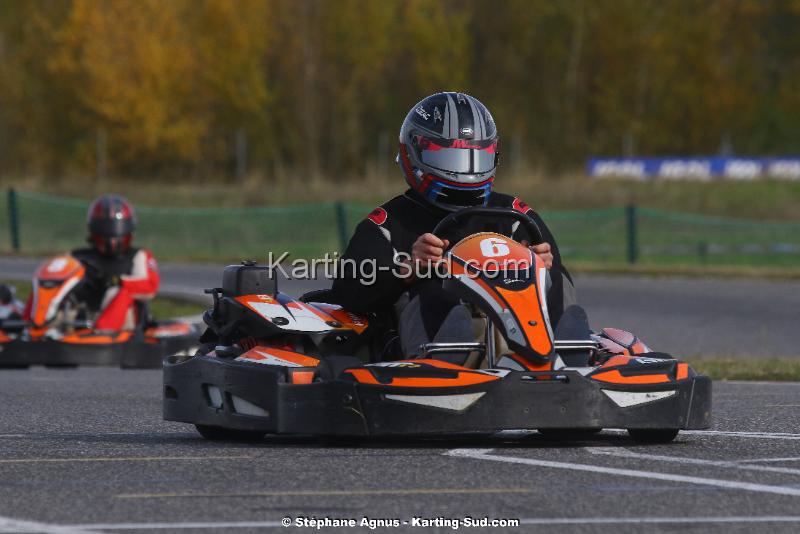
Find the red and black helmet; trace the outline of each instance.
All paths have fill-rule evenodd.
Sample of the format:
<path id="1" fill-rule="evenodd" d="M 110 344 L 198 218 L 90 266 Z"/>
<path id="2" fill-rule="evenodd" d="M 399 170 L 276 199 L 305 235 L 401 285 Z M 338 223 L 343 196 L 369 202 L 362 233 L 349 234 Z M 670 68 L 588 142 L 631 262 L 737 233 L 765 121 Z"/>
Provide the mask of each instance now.
<path id="1" fill-rule="evenodd" d="M 498 135 L 495 123 L 489 111 L 480 101 L 465 93 L 445 92 L 432 95 L 421 101 L 409 111 L 401 128 L 397 161 L 409 185 L 430 203 L 448 210 L 456 210 L 467 206 L 485 205 L 491 191 L 498 162 Z"/>
<path id="2" fill-rule="evenodd" d="M 94 200 L 88 209 L 87 218 L 87 224 L 89 235 L 89 242 L 101 253 L 107 255 L 121 254 L 129 249 L 136 224 L 136 217 L 132 205 L 124 198 L 118 195 L 110 194 L 105 194 Z"/>

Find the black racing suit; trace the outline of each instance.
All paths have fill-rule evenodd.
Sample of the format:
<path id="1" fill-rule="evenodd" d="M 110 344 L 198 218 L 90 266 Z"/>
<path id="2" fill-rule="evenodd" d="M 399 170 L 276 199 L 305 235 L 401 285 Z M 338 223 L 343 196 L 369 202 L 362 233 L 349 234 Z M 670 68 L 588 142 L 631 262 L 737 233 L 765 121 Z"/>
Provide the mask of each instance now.
<path id="1" fill-rule="evenodd" d="M 422 300 L 419 310 L 429 340 L 444 341 L 456 341 L 435 335 L 446 322 L 449 311 L 460 302 L 458 298 L 445 292 L 437 279 L 416 280 L 410 283 L 397 275 L 396 253 L 404 253 L 410 258 L 413 244 L 419 236 L 432 230 L 449 212 L 431 205 L 411 189 L 376 208 L 358 225 L 343 256 L 343 267 L 334 281 L 330 300 L 353 312 L 362 314 L 389 310 L 407 290 L 412 300 L 418 295 Z M 554 259 L 550 273 L 552 282 L 547 301 L 551 322 L 555 327 L 565 308 L 565 296 L 569 299 L 574 298 L 571 277 L 563 265 L 555 239 L 540 216 L 519 199 L 508 195 L 492 192 L 486 206 L 513 208 L 531 217 L 539 227 L 545 242 L 550 243 Z M 512 234 L 513 220 L 506 218 L 482 216 L 469 219 L 457 235 L 448 236 L 452 245 L 456 240 L 480 231 L 491 231 L 511 236 L 516 240 L 532 240 L 521 226 Z M 350 266 L 364 262 L 374 262 L 374 283 L 366 285 L 348 265 L 348 261 Z"/>

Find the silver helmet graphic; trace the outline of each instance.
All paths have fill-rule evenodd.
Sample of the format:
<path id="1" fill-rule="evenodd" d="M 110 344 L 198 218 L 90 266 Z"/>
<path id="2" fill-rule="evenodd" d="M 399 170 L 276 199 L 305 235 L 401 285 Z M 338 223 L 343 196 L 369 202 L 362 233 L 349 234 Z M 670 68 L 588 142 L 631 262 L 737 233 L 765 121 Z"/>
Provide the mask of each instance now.
<path id="1" fill-rule="evenodd" d="M 482 103 L 470 95 L 454 92 L 444 92 L 429 96 L 414 106 L 407 115 L 401 128 L 397 161 L 411 187 L 432 204 L 450 210 L 485 204 L 491 189 L 499 156 L 497 128 L 491 114 Z"/>

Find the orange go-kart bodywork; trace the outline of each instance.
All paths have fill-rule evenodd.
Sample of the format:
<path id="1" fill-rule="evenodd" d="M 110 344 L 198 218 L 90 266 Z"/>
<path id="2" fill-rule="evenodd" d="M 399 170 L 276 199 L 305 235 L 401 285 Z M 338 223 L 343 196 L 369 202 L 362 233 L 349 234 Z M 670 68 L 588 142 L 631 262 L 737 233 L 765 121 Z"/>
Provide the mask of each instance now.
<path id="1" fill-rule="evenodd" d="M 85 280 L 87 274 L 85 266 L 73 256 L 66 254 L 44 261 L 36 270 L 33 277 L 29 321 L 4 322 L 0 328 L 0 367 L 27 367 L 31 365 L 64 366 L 87 365 L 116 365 L 133 368 L 144 368 L 160 367 L 165 355 L 194 349 L 199 331 L 196 325 L 185 321 L 137 322 L 133 329 L 116 331 L 99 331 L 92 328 L 90 320 L 77 321 L 75 292 Z"/>
<path id="2" fill-rule="evenodd" d="M 707 428 L 710 424 L 711 381 L 665 353 L 654 353 L 631 333 L 612 328 L 586 334 L 585 339 L 556 339 L 547 308 L 548 270 L 527 246 L 499 233 L 479 232 L 460 240 L 447 252 L 444 287 L 468 303 L 488 324 L 483 341 L 455 347 L 432 343 L 424 347 L 428 357 L 409 359 L 400 354 L 374 353 L 373 347 L 381 332 L 377 317 L 360 317 L 338 307 L 304 298 L 297 300 L 279 292 L 269 269 L 252 264 L 226 267 L 222 288 L 214 289 L 215 305 L 204 317 L 209 328 L 201 340 L 209 342 L 193 357 L 167 357 L 164 366 L 164 415 L 167 420 L 194 423 L 205 436 L 218 436 L 228 432 L 335 435 L 427 435 L 523 429 L 572 429 L 625 428 L 643 439 L 672 439 L 678 430 Z M 439 350 L 477 351 L 484 356 L 482 365 L 462 366 L 435 359 Z M 495 346 L 498 337 L 506 344 L 502 350 Z"/>

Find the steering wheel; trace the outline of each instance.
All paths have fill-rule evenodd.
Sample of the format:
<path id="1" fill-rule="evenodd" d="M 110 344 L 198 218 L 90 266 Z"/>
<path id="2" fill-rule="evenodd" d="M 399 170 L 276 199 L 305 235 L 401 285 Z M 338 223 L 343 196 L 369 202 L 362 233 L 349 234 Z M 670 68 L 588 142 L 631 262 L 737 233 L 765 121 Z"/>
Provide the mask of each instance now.
<path id="1" fill-rule="evenodd" d="M 526 215 L 512 208 L 494 207 L 485 207 L 479 206 L 465 208 L 448 215 L 437 224 L 432 233 L 438 237 L 446 236 L 448 232 L 465 223 L 465 221 L 477 216 L 490 216 L 496 218 L 500 218 L 511 219 L 520 223 L 530 236 L 531 241 L 530 245 L 537 245 L 543 243 L 544 241 L 541 231 L 536 222 Z"/>

